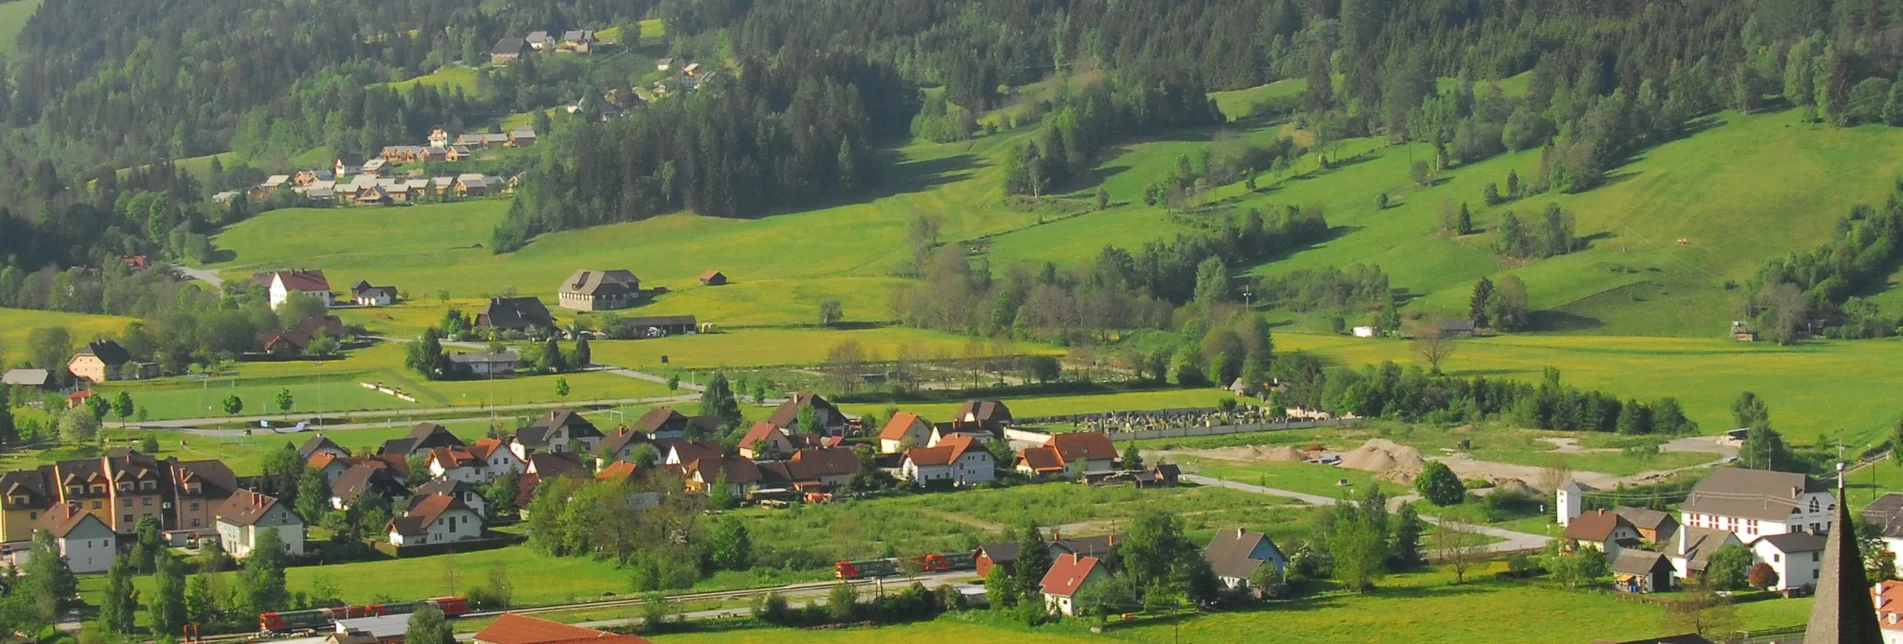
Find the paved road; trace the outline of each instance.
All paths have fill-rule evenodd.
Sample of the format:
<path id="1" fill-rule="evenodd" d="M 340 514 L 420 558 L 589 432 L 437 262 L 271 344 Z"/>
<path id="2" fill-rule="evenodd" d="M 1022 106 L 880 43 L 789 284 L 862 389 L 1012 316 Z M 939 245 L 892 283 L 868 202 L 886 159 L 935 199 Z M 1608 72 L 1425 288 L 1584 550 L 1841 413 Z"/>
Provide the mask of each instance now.
<path id="1" fill-rule="evenodd" d="M 620 367 L 607 366 L 589 369 L 602 371 L 614 375 L 657 383 L 667 383 L 669 379 L 656 375 Z M 679 387 L 696 392 L 705 392 L 705 386 L 684 381 L 677 382 Z"/>
<path id="2" fill-rule="evenodd" d="M 1283 490 L 1190 474 L 1183 474 L 1182 478 L 1201 485 L 1220 487 L 1251 493 L 1294 499 L 1317 506 L 1331 506 L 1337 503 L 1337 499 L 1316 495 Z M 1479 533 L 1499 538 L 1504 540 L 1487 546 L 1490 552 L 1499 553 L 1543 549 L 1552 538 L 1546 536 L 1519 532 L 1491 526 L 1456 524 Z M 1424 520 L 1431 524 L 1440 524 L 1440 519 L 1423 516 Z"/>
<path id="3" fill-rule="evenodd" d="M 193 279 L 205 282 L 215 287 L 222 287 L 223 280 L 216 271 L 203 269 L 196 269 L 184 266 L 175 265 L 172 269 L 185 278 Z"/>

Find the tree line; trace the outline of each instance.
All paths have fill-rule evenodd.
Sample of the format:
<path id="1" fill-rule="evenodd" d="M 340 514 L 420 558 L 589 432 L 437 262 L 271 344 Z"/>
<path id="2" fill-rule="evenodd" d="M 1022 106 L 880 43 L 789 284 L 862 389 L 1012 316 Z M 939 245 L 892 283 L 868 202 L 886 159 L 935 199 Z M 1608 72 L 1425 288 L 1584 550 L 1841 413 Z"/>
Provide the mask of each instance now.
<path id="1" fill-rule="evenodd" d="M 905 133 L 920 101 L 920 91 L 889 68 L 852 55 L 809 53 L 745 62 L 745 75 L 605 123 L 577 123 L 541 145 L 549 148 L 507 216 L 495 229 L 492 251 L 509 252 L 544 232 L 641 219 L 681 209 L 719 217 L 752 217 L 856 192 L 877 181 L 873 142 Z"/>
<path id="2" fill-rule="evenodd" d="M 1860 204 L 1838 219 L 1827 242 L 1810 251 L 1795 251 L 1764 263 L 1748 283 L 1747 315 L 1765 339 L 1785 343 L 1793 342 L 1812 331 L 1812 322 L 1822 322 L 1819 334 L 1850 338 L 1888 337 L 1897 334 L 1899 319 L 1896 313 L 1885 313 L 1862 296 L 1882 284 L 1903 257 L 1903 179 L 1899 180 L 1882 208 Z"/>

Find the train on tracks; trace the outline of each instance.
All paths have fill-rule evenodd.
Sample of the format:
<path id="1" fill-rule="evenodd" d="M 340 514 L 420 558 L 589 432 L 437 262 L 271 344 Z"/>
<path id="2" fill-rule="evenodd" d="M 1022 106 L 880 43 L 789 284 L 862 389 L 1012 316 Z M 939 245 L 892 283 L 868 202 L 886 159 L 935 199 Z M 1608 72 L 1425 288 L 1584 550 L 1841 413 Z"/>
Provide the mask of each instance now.
<path id="1" fill-rule="evenodd" d="M 907 571 L 920 572 L 937 572 L 975 569 L 976 559 L 974 552 L 943 554 L 934 553 L 916 556 L 854 561 L 835 562 L 835 578 L 846 580 L 897 575 Z"/>
<path id="2" fill-rule="evenodd" d="M 413 613 L 426 606 L 435 607 L 447 617 L 457 617 L 472 612 L 467 599 L 463 597 L 440 597 L 414 601 L 377 604 L 355 605 L 294 611 L 260 613 L 259 618 L 259 632 L 278 633 L 331 628 L 337 620 Z"/>

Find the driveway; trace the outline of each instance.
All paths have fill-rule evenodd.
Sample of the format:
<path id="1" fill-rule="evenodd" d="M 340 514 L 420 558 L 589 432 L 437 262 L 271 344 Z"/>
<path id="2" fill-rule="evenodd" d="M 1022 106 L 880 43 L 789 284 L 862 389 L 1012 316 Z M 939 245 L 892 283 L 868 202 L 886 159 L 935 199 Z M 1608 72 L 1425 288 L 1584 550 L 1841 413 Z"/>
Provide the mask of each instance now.
<path id="1" fill-rule="evenodd" d="M 205 269 L 199 269 L 183 266 L 174 265 L 172 269 L 184 278 L 197 280 L 205 282 L 214 287 L 222 287 L 223 280 L 216 271 Z"/>

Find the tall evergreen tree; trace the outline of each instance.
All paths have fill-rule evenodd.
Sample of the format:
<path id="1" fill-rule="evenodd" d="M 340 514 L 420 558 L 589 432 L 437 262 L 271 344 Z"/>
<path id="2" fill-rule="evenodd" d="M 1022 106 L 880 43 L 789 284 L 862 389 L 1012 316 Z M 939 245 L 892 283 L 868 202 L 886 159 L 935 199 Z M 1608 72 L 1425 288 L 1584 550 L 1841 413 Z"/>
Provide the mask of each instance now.
<path id="1" fill-rule="evenodd" d="M 139 594 L 133 585 L 134 567 L 127 556 L 118 556 L 107 572 L 106 589 L 102 596 L 99 614 L 99 619 L 103 627 L 112 633 L 123 634 L 131 633 L 134 627 L 136 611 L 138 607 L 137 599 Z"/>
<path id="2" fill-rule="evenodd" d="M 156 571 L 154 577 L 154 594 L 148 606 L 148 618 L 150 622 L 152 635 L 155 639 L 170 636 L 179 633 L 182 626 L 187 623 L 187 585 L 183 562 L 169 552 L 161 552 L 156 558 Z"/>
<path id="3" fill-rule="evenodd" d="M 1483 275 L 1476 283 L 1470 299 L 1470 316 L 1473 320 L 1476 327 L 1489 327 L 1488 307 L 1493 291 L 1493 282 Z"/>

